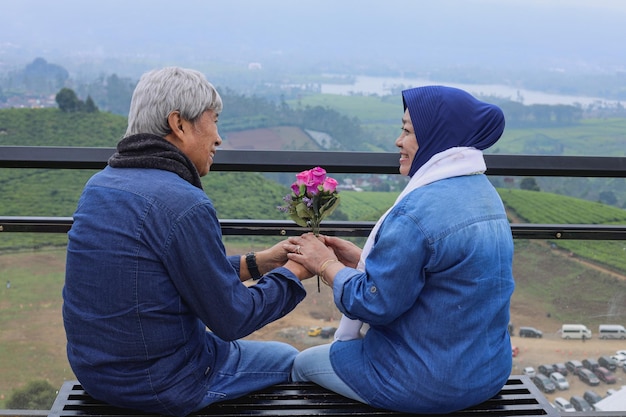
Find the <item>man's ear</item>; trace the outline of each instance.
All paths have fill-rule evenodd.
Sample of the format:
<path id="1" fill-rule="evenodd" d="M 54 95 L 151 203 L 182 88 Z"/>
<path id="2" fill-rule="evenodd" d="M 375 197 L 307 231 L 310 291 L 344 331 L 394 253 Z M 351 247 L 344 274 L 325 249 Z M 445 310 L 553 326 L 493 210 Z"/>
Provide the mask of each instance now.
<path id="1" fill-rule="evenodd" d="M 179 111 L 175 110 L 170 113 L 167 118 L 169 127 L 173 134 L 180 137 L 184 134 L 183 121 Z"/>

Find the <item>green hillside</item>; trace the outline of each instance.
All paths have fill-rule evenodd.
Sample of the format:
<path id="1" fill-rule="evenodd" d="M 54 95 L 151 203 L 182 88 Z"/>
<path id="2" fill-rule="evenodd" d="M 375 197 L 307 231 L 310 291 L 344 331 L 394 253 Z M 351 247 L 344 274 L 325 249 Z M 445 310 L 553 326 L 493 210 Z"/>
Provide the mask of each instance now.
<path id="1" fill-rule="evenodd" d="M 0 145 L 45 146 L 114 146 L 126 130 L 126 117 L 103 112 L 95 113 L 65 113 L 53 108 L 41 109 L 5 109 L 0 111 Z M 571 125 L 524 128 L 507 127 L 497 145 L 487 151 L 491 153 L 514 154 L 528 154 L 618 156 L 625 156 L 624 140 L 626 136 L 626 118 L 610 119 L 584 119 Z M 395 150 L 393 143 L 399 131 L 402 108 L 402 102 L 391 97 L 363 96 L 342 96 L 317 94 L 288 102 L 292 108 L 333 109 L 351 119 L 358 118 L 362 127 L 373 133 L 375 143 L 369 144 L 372 150 Z M 222 116 L 220 122 L 223 130 L 227 125 L 242 126 L 250 116 L 235 114 L 234 109 Z M 319 125 L 306 128 L 321 130 Z M 326 114 L 322 112 L 317 117 Z"/>
<path id="2" fill-rule="evenodd" d="M 543 224 L 622 224 L 626 223 L 626 210 L 598 203 L 566 196 L 542 192 L 514 189 L 500 189 L 500 194 L 506 206 L 524 221 L 530 223 Z"/>
<path id="3" fill-rule="evenodd" d="M 121 116 L 103 112 L 95 113 L 66 113 L 54 108 L 46 108 L 42 109 L 6 109 L 0 110 L 0 145 L 29 146 L 72 146 L 95 147 L 111 147 L 115 146 L 126 130 L 126 118 Z"/>
<path id="4" fill-rule="evenodd" d="M 626 137 L 626 119 L 617 118 L 615 119 L 585 119 L 569 125 L 557 126 L 513 127 L 508 124 L 502 137 L 494 147 L 486 152 L 508 154 L 536 154 L 596 156 L 626 156 L 624 145 Z M 357 117 L 363 126 L 379 132 L 377 139 L 382 142 L 386 138 L 379 136 L 385 134 L 389 144 L 388 149 L 393 149 L 393 141 L 399 132 L 402 109 L 402 100 L 398 97 L 386 96 L 382 97 L 357 95 L 345 96 L 316 94 L 289 101 L 289 106 L 327 106 L 351 117 Z"/>
<path id="5" fill-rule="evenodd" d="M 340 210 L 347 216 L 350 221 L 376 221 L 381 215 L 385 213 L 388 208 L 392 206 L 399 193 L 391 192 L 364 192 L 344 191 L 340 193 L 341 197 Z"/>
<path id="6" fill-rule="evenodd" d="M 108 113 L 64 113 L 56 109 L 10 109 L 0 111 L 0 145 L 55 146 L 114 146 L 125 130 L 126 118 Z M 0 216 L 71 216 L 84 184 L 95 171 L 78 170 L 15 169 L 0 169 L 0 192 L 3 197 Z M 280 219 L 282 214 L 275 209 L 290 190 L 258 173 L 238 173 L 212 172 L 203 179 L 204 188 L 214 203 L 220 217 L 226 219 Z M 612 206 L 545 192 L 535 192 L 512 189 L 501 189 L 502 198 L 512 214 L 526 222 L 541 223 L 623 224 L 626 220 L 626 211 Z M 359 192 L 342 192 L 342 202 L 334 218 L 355 221 L 374 221 L 394 202 L 397 193 Z M 581 257 L 626 272 L 626 262 L 619 256 L 623 251 L 619 242 L 597 242 L 590 251 L 586 242 L 560 241 L 556 245 Z M 553 128 L 552 137 L 572 137 L 571 142 L 583 141 L 585 137 L 595 135 L 594 142 L 611 143 L 626 130 L 626 120 L 613 120 L 600 123 L 585 121 L 580 128 Z M 353 108 L 373 119 L 386 123 L 393 104 L 382 103 L 388 110 L 377 115 L 366 110 L 381 105 L 379 97 L 335 97 L 341 111 L 350 114 L 348 109 Z M 66 237 L 52 234 L 33 236 L 6 234 L 0 243 L 0 249 L 41 246 L 64 243 Z M 315 105 L 330 105 L 321 95 Z"/>
<path id="7" fill-rule="evenodd" d="M 622 225 L 626 223 L 626 210 L 594 202 L 548 193 L 523 190 L 501 189 L 500 194 L 510 214 L 522 222 L 538 224 L 583 224 Z M 553 240 L 550 244 L 565 250 L 578 257 L 606 267 L 611 270 L 622 273 L 626 273 L 626 257 L 624 257 L 624 241 L 599 241 Z"/>

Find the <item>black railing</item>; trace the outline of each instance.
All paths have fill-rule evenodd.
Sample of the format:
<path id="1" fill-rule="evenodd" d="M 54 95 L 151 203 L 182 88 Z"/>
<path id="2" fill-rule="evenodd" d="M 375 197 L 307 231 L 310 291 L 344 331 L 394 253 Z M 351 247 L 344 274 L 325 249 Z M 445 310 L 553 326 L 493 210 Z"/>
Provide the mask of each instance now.
<path id="1" fill-rule="evenodd" d="M 278 151 L 220 150 L 211 169 L 215 171 L 282 172 L 297 172 L 318 165 L 323 166 L 329 173 L 398 174 L 398 154 L 391 152 L 382 153 L 362 152 Z M 550 176 L 573 177 L 603 177 L 622 178 L 626 177 L 626 157 L 598 157 L 519 155 L 501 155 L 494 154 L 485 156 L 489 176 Z M 115 150 L 114 148 L 0 146 L 0 168 L 47 168 L 70 169 L 102 169 Z"/>
<path id="2" fill-rule="evenodd" d="M 322 166 L 330 173 L 355 174 L 398 174 L 398 153 L 338 152 L 220 150 L 212 167 L 212 171 L 269 172 L 297 172 L 318 165 Z M 626 178 L 626 157 L 593 157 L 514 155 L 486 155 L 487 174 L 492 176 L 561 177 L 601 177 Z M 4 146 L 0 149 L 0 168 L 96 169 L 102 169 L 116 149 L 112 148 L 58 147 L 34 147 Z M 514 223 L 511 227 L 514 238 L 537 239 L 612 240 L 626 240 L 626 226 L 583 224 L 522 224 Z M 286 236 L 300 234 L 302 229 L 291 221 L 220 219 L 223 235 L 245 235 Z M 32 217 L 0 216 L 0 232 L 66 233 L 71 226 L 72 217 Z M 331 235 L 352 236 L 367 236 L 375 222 L 356 222 L 326 221 L 324 225 L 324 233 Z"/>

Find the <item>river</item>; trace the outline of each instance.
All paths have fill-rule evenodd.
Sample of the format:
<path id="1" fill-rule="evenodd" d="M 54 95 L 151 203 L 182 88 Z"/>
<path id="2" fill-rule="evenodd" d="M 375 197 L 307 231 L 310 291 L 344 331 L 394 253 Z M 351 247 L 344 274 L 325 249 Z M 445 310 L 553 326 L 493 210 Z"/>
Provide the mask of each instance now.
<path id="1" fill-rule="evenodd" d="M 357 76 L 353 84 L 321 84 L 321 93 L 326 94 L 346 95 L 357 94 L 376 94 L 381 96 L 390 94 L 392 89 L 400 87 L 407 88 L 438 84 L 463 89 L 476 96 L 494 96 L 504 98 L 523 103 L 525 105 L 541 104 L 554 105 L 560 104 L 571 105 L 580 105 L 584 107 L 594 104 L 611 107 L 616 105 L 618 101 L 595 97 L 562 95 L 524 89 L 498 84 L 468 84 L 441 82 L 435 82 L 425 79 L 415 79 L 395 77 L 383 77 Z"/>

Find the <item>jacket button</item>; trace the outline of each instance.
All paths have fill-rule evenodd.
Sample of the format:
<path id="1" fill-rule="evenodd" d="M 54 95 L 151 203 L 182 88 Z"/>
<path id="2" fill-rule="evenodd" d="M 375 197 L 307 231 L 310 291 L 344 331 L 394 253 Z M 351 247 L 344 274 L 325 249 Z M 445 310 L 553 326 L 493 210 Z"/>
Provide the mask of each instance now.
<path id="1" fill-rule="evenodd" d="M 373 285 L 370 289 L 371 294 L 372 293 L 376 293 L 377 292 L 377 288 L 374 286 Z"/>

